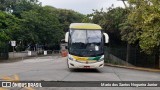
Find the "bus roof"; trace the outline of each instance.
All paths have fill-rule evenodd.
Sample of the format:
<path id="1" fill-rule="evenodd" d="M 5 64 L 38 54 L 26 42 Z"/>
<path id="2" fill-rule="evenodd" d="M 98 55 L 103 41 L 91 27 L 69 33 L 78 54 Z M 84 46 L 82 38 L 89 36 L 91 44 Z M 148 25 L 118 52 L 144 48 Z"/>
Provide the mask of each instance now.
<path id="1" fill-rule="evenodd" d="M 88 23 L 74 23 L 70 24 L 70 29 L 82 29 L 95 30 L 102 30 L 101 26 L 97 25 L 98 24 Z"/>

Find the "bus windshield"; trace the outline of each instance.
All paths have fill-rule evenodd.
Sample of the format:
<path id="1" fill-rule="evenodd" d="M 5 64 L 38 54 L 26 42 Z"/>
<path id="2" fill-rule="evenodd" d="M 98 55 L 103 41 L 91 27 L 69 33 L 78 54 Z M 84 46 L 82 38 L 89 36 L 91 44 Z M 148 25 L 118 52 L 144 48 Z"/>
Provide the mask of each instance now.
<path id="1" fill-rule="evenodd" d="M 103 54 L 103 50 L 102 46 L 103 48 L 102 31 L 100 30 L 70 30 L 70 46 L 69 50 L 71 54 L 81 56 L 94 56 L 101 55 Z"/>

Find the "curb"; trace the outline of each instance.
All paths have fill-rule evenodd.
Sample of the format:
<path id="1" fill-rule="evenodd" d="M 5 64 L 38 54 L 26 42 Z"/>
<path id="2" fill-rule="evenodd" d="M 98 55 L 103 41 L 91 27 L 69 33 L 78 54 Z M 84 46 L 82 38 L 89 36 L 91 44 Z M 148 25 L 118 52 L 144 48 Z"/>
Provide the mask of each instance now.
<path id="1" fill-rule="evenodd" d="M 156 69 L 146 68 L 138 67 L 124 66 L 120 65 L 106 64 L 105 62 L 105 66 L 115 67 L 129 69 L 142 71 L 155 72 L 160 72 L 160 69 Z"/>

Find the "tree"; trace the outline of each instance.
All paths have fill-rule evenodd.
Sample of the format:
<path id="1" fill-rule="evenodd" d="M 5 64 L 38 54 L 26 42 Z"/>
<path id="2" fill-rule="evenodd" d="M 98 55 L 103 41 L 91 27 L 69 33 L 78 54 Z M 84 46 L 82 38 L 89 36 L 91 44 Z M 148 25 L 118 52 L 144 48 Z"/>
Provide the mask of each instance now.
<path id="1" fill-rule="evenodd" d="M 57 17 L 60 23 L 62 28 L 64 29 L 62 30 L 66 32 L 67 30 L 68 32 L 69 26 L 72 22 L 73 23 L 78 23 L 82 22 L 82 21 L 85 16 L 85 15 L 82 14 L 74 11 L 72 10 L 62 9 L 58 9 L 54 7 L 50 6 L 46 6 L 44 7 L 52 11 L 53 12 L 55 12 L 55 14 Z"/>
<path id="2" fill-rule="evenodd" d="M 12 5 L 13 5 L 13 2 L 17 1 L 15 0 L 0 0 L 0 10 L 3 11 L 9 11 L 10 10 Z"/>
<path id="3" fill-rule="evenodd" d="M 87 16 L 90 17 L 94 17 L 91 20 L 91 22 L 98 24 L 101 26 L 102 26 L 103 30 L 109 34 L 110 39 L 110 43 L 112 46 L 116 45 L 120 45 L 121 41 L 120 28 L 120 24 L 124 23 L 128 14 L 127 10 L 119 7 L 116 8 L 110 7 L 107 12 L 104 12 L 102 8 L 100 11 L 96 10 L 93 11 L 95 12 Z"/>
<path id="4" fill-rule="evenodd" d="M 0 9 L 1 11 L 5 11 L 9 13 L 11 13 L 19 17 L 20 17 L 20 13 L 22 13 L 24 11 L 28 11 L 36 8 L 42 5 L 41 4 L 38 0 L 0 0 Z"/>
<path id="5" fill-rule="evenodd" d="M 37 44 L 37 43 L 45 46 L 52 45 L 52 46 L 55 45 L 59 44 L 61 39 L 62 39 L 64 35 L 62 34 L 64 34 L 62 30 L 61 26 L 57 18 L 56 13 L 45 7 L 41 7 L 43 8 L 40 8 L 36 10 L 32 10 L 24 12 L 21 15 L 22 19 L 26 20 L 25 21 L 23 24 L 23 29 L 22 33 L 24 33 L 23 36 L 20 37 L 24 38 L 22 39 L 28 43 Z"/>
<path id="6" fill-rule="evenodd" d="M 154 49 L 160 46 L 160 27 L 159 29 L 160 19 L 159 7 L 160 1 L 158 0 L 148 0 L 150 1 L 143 0 L 139 1 L 135 0 L 129 0 L 129 3 L 132 5 L 134 5 L 134 8 L 133 8 L 131 13 L 129 14 L 128 21 L 133 25 L 136 30 L 138 30 L 140 31 L 136 33 L 138 33 L 137 36 L 136 36 L 139 41 L 140 46 L 144 52 L 151 53 L 155 50 Z"/>
<path id="7" fill-rule="evenodd" d="M 77 22 L 81 22 L 84 16 L 84 15 L 81 14 L 72 10 L 60 9 L 59 9 L 49 6 L 42 7 L 38 0 L 0 0 L 0 10 L 2 10 L 10 15 L 11 16 L 5 17 L 3 18 L 7 20 L 8 17 L 13 17 L 12 20 L 14 21 L 10 21 L 9 26 L 0 25 L 2 26 L 6 29 L 5 32 L 6 33 L 1 34 L 1 37 L 7 36 L 10 40 L 15 40 L 20 43 L 21 43 L 22 41 L 25 46 L 30 44 L 34 45 L 36 44 L 40 44 L 46 46 L 46 47 L 59 46 L 60 41 L 64 38 L 64 31 L 68 31 L 68 28 L 71 22 L 72 23 Z M 7 29 L 5 28 L 8 27 Z"/>
<path id="8" fill-rule="evenodd" d="M 155 60 L 156 67 L 159 67 L 159 61 L 160 43 L 160 27 L 159 29 L 160 21 L 160 14 L 159 7 L 160 1 L 158 0 L 130 0 L 128 1 L 131 7 L 130 8 L 130 12 L 126 21 L 123 25 L 122 36 L 124 40 L 128 41 L 128 43 L 134 43 L 138 42 L 141 49 L 148 54 L 150 54 L 154 53 L 156 58 L 155 57 L 156 62 Z"/>
<path id="9" fill-rule="evenodd" d="M 14 32 L 18 30 L 19 29 L 19 25 L 18 25 L 20 21 L 19 19 L 14 16 L 10 14 L 8 14 L 4 12 L 0 11 L 0 47 L 4 45 L 8 42 L 10 41 L 8 40 L 13 40 L 13 37 L 11 36 L 14 36 L 13 33 Z"/>
<path id="10" fill-rule="evenodd" d="M 27 11 L 36 9 L 40 7 L 41 7 L 41 3 L 37 0 L 15 0 L 17 1 L 13 3 L 11 8 L 12 10 L 12 14 L 13 14 L 18 17 L 20 17 L 20 15 L 23 11 Z"/>
<path id="11" fill-rule="evenodd" d="M 59 22 L 63 25 L 63 29 L 65 32 L 68 31 L 69 27 L 70 24 L 73 23 L 78 23 L 82 22 L 82 21 L 84 17 L 84 15 L 79 13 L 72 10 L 63 9 L 59 9 L 57 10 Z"/>

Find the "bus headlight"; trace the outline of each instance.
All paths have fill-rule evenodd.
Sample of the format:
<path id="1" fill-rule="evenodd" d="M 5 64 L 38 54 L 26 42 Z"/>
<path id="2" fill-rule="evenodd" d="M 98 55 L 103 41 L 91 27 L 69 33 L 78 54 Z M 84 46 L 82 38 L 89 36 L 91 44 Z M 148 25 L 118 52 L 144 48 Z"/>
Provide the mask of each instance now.
<path id="1" fill-rule="evenodd" d="M 73 61 L 74 59 L 71 54 L 70 56 L 69 54 L 68 59 Z"/>
<path id="2" fill-rule="evenodd" d="M 103 61 L 104 59 L 104 55 L 102 55 L 102 57 L 97 61 Z"/>

